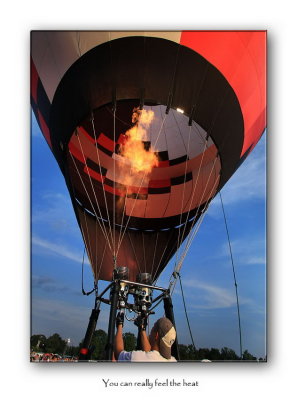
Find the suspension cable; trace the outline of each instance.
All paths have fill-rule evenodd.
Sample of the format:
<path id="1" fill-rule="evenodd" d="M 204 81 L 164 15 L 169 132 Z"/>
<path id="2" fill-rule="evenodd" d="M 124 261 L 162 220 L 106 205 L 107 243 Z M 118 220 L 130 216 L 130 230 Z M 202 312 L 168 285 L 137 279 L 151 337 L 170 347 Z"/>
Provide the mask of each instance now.
<path id="1" fill-rule="evenodd" d="M 114 245 L 113 250 L 113 256 L 114 268 L 116 268 L 116 234 L 115 230 L 116 222 L 116 201 L 115 197 L 116 187 L 115 174 L 116 176 L 115 169 L 116 162 L 115 158 L 115 154 L 113 154 L 113 205 L 113 241 Z M 113 136 L 114 146 L 116 142 L 115 138 L 116 134 L 116 117 L 115 119 L 116 111 L 116 102 L 113 107 Z"/>
<path id="2" fill-rule="evenodd" d="M 85 292 L 84 287 L 83 281 L 84 269 L 84 261 L 86 249 L 86 246 L 84 246 L 84 249 L 82 263 L 82 270 L 81 281 L 82 293 L 83 295 L 87 295 L 87 296 L 94 292 L 96 289 L 96 285 L 94 281 L 94 287 L 91 291 L 87 292 Z"/>
<path id="3" fill-rule="evenodd" d="M 236 278 L 235 269 L 232 251 L 229 233 L 226 217 L 222 198 L 221 192 L 219 192 L 221 203 L 224 219 L 225 225 L 228 241 L 230 255 L 232 266 L 234 282 L 236 295 L 237 307 L 238 321 L 239 329 L 240 349 L 241 359 L 243 358 L 242 345 L 241 321 L 240 318 L 239 298 L 238 293 L 238 286 Z"/>
<path id="4" fill-rule="evenodd" d="M 192 227 L 189 236 L 191 235 L 190 242 L 188 241 L 186 245 L 182 255 L 179 260 L 179 261 L 175 266 L 174 272 L 172 273 L 171 278 L 169 284 L 169 288 L 171 295 L 172 296 L 175 289 L 177 277 L 177 275 L 181 269 L 189 249 L 201 225 L 206 214 L 206 211 L 211 200 L 211 198 L 205 205 L 199 218 L 194 229 Z"/>
<path id="5" fill-rule="evenodd" d="M 110 241 L 109 243 L 109 238 L 107 236 L 106 230 L 100 208 L 98 207 L 98 209 L 102 223 L 100 223 L 100 220 L 97 214 L 92 201 L 87 190 L 83 181 L 83 179 L 76 164 L 75 160 L 71 152 L 69 152 L 69 153 L 71 157 L 77 173 L 79 177 L 87 197 L 93 210 L 96 219 L 102 231 L 103 235 L 107 241 L 109 245 L 110 249 L 111 248 Z M 86 160 L 84 154 L 83 155 L 84 159 L 87 170 L 87 174 L 91 183 L 93 191 L 94 193 L 94 189 L 92 184 L 90 175 L 89 170 L 86 164 Z M 95 199 L 97 204 L 98 206 L 98 203 L 96 195 L 95 194 Z"/>
<path id="6" fill-rule="evenodd" d="M 125 224 L 124 230 L 123 230 L 121 238 L 118 239 L 118 243 L 117 250 L 115 256 L 116 258 L 118 254 L 123 240 L 131 217 L 134 210 L 135 204 L 136 206 L 136 201 L 137 199 L 143 184 L 144 179 L 145 180 L 147 173 L 146 171 L 145 171 L 142 177 L 142 179 L 139 187 L 135 197 L 131 211 Z"/>
<path id="7" fill-rule="evenodd" d="M 219 178 L 219 175 L 218 175 L 213 185 L 212 190 L 211 190 L 209 199 L 205 204 L 205 206 L 199 218 L 198 215 L 200 208 L 198 207 L 192 222 L 191 224 L 190 231 L 188 236 L 187 241 L 181 255 L 180 256 L 176 261 L 175 267 L 175 271 L 179 271 L 183 263 L 185 258 L 194 238 L 195 237 L 202 222 L 204 217 L 204 213 L 207 209 L 209 204 L 211 201 L 213 196 L 213 192 L 214 192 L 218 182 L 217 182 Z M 206 188 L 208 184 L 211 174 L 216 161 L 216 159 L 215 159 L 211 170 L 205 187 L 200 199 L 199 203 L 201 204 L 203 198 L 205 193 Z M 197 217 L 201 220 L 195 225 L 196 220 Z M 184 237 L 185 233 L 186 226 L 184 226 L 183 235 Z M 201 217 L 202 214 L 202 219 Z"/>
<path id="8" fill-rule="evenodd" d="M 102 172 L 101 161 L 97 144 L 96 132 L 95 128 L 94 119 L 94 115 L 92 110 L 91 117 L 92 129 L 94 138 L 98 163 L 99 168 L 101 176 L 103 175 Z M 112 236 L 111 231 L 112 233 L 111 226 L 110 217 L 108 208 L 106 196 L 105 191 L 103 178 L 102 181 L 102 189 L 104 200 L 107 217 L 108 220 L 109 230 L 111 236 L 111 240 L 112 240 Z M 107 229 L 106 232 L 106 234 L 108 237 L 107 233 Z"/>
<path id="9" fill-rule="evenodd" d="M 182 218 L 184 206 L 184 200 L 185 188 L 187 172 L 188 156 L 187 157 L 185 164 L 184 178 L 183 185 L 182 200 L 181 205 L 180 216 L 178 233 L 177 246 L 176 259 L 175 264 L 177 263 L 179 250 L 180 246 L 182 242 L 180 242 L 180 234 L 182 222 Z M 189 153 L 189 149 L 190 137 L 192 129 L 192 126 L 190 126 L 189 130 L 187 146 L 186 152 L 187 156 Z"/>
<path id="10" fill-rule="evenodd" d="M 190 199 L 190 203 L 186 218 L 186 220 L 184 224 L 182 234 L 180 238 L 180 233 L 181 225 L 179 228 L 179 234 L 178 239 L 179 241 L 177 245 L 179 246 L 183 243 L 184 238 L 187 224 L 191 210 L 191 208 L 193 201 L 196 188 L 200 175 L 201 168 L 203 161 L 205 153 L 205 151 L 207 147 L 207 140 L 205 140 L 204 147 L 199 167 L 197 176 L 196 177 L 194 186 L 191 198 Z M 177 249 L 176 256 L 176 260 L 175 265 L 177 265 L 178 260 L 180 252 L 180 247 Z M 197 210 L 199 213 L 199 203 L 198 206 Z M 211 175 L 212 171 L 212 169 L 210 173 Z M 201 195 L 201 199 L 202 201 L 202 197 Z M 180 221 L 181 223 L 181 218 Z M 193 228 L 193 223 L 192 226 Z"/>
<path id="11" fill-rule="evenodd" d="M 184 308 L 186 318 L 189 331 L 192 343 L 195 351 L 196 351 L 196 347 L 194 341 L 192 333 L 188 316 L 185 300 L 184 295 L 183 288 L 181 280 L 181 277 L 179 272 L 176 272 L 177 276 L 178 276 L 181 290 L 182 297 Z"/>

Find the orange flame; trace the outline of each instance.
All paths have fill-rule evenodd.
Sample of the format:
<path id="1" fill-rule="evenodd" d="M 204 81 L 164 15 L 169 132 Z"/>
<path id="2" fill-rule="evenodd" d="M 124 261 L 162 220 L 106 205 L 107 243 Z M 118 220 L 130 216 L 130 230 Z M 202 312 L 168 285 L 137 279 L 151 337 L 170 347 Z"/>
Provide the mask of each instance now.
<path id="1" fill-rule="evenodd" d="M 137 195 L 141 195 L 141 188 L 147 187 L 152 169 L 158 165 L 159 161 L 152 147 L 148 149 L 146 148 L 144 143 L 146 140 L 147 134 L 147 130 L 154 118 L 154 111 L 141 110 L 138 108 L 134 108 L 132 116 L 133 127 L 125 132 L 125 139 L 124 143 L 120 145 L 119 153 L 124 159 L 126 166 L 131 167 L 128 169 L 124 167 L 118 176 L 120 182 L 127 187 L 127 195 L 134 193 Z M 126 200 L 123 198 L 119 198 L 117 204 L 117 209 L 121 210 L 125 205 Z M 135 201 L 132 208 L 137 207 Z"/>
<path id="2" fill-rule="evenodd" d="M 130 163 L 132 173 L 137 173 L 142 172 L 149 173 L 152 171 L 153 167 L 158 166 L 158 157 L 154 154 L 153 149 L 146 150 L 144 145 L 143 140 L 146 136 L 147 129 L 154 118 L 154 112 L 150 110 L 141 110 L 138 108 L 134 108 L 132 116 L 132 122 L 135 125 L 125 133 L 126 139 L 125 144 L 121 145 L 120 150 L 120 154 L 127 159 Z"/>

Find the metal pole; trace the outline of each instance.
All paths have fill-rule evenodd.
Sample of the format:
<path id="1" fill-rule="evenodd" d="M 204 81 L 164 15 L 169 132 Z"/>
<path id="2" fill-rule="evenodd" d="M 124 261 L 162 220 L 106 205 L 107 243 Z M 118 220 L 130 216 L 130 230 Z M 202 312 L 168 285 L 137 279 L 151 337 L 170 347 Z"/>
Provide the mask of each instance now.
<path id="1" fill-rule="evenodd" d="M 112 356 L 114 347 L 115 325 L 116 321 L 116 316 L 118 303 L 119 293 L 120 286 L 118 282 L 114 282 L 113 286 L 111 289 L 111 298 L 109 322 L 108 331 L 108 335 L 107 342 L 105 350 L 106 350 L 106 360 L 112 360 Z"/>
<path id="2" fill-rule="evenodd" d="M 167 289 L 160 287 L 146 284 L 142 283 L 134 282 L 127 280 L 122 279 L 122 280 L 119 281 L 122 283 L 126 283 L 131 285 L 134 286 L 148 288 L 153 290 L 157 290 L 165 292 L 169 289 Z"/>
<path id="3" fill-rule="evenodd" d="M 80 349 L 79 360 L 89 360 L 91 356 L 90 347 L 90 346 L 94 332 L 96 328 L 97 322 L 99 316 L 100 310 L 97 308 L 92 309 L 92 310 L 84 340 L 82 348 Z"/>
<path id="4" fill-rule="evenodd" d="M 144 350 L 142 349 L 141 336 L 141 328 L 138 328 L 138 334 L 137 339 L 136 350 Z"/>
<path id="5" fill-rule="evenodd" d="M 176 330 L 174 315 L 173 310 L 173 306 L 171 297 L 169 293 L 168 294 L 163 300 L 165 315 L 172 323 Z M 178 346 L 178 341 L 176 336 L 176 339 L 173 345 L 172 346 L 172 356 L 173 356 L 178 360 L 180 360 Z"/>

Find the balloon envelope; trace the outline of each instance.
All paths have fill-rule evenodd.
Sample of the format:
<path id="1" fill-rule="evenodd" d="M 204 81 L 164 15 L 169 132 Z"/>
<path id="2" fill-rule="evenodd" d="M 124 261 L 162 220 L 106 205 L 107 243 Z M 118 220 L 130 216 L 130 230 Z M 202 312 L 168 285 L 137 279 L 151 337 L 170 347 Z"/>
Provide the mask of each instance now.
<path id="1" fill-rule="evenodd" d="M 64 175 L 92 267 L 95 279 L 111 280 L 115 264 L 129 267 L 131 280 L 135 280 L 138 272 L 149 272 L 156 279 L 179 247 L 211 200 L 237 169 L 261 137 L 266 125 L 265 60 L 266 31 L 238 32 L 192 32 L 32 32 L 32 59 L 31 92 L 32 106 L 43 133 Z"/>

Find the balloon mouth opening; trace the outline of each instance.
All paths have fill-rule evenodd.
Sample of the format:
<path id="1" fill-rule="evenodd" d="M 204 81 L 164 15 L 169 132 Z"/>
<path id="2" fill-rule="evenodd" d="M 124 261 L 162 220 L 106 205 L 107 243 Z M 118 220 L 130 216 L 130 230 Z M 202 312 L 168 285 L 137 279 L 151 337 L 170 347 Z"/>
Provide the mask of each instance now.
<path id="1" fill-rule="evenodd" d="M 139 99 L 118 100 L 114 114 L 110 103 L 96 109 L 76 127 L 68 144 L 69 177 L 73 188 L 76 205 L 105 226 L 112 224 L 115 229 L 132 233 L 140 231 L 148 233 L 161 232 L 178 228 L 194 219 L 197 212 L 213 195 L 219 182 L 221 165 L 217 147 L 208 133 L 195 120 L 189 125 L 190 117 L 172 108 L 166 115 L 166 106 L 145 100 L 142 110 L 139 105 Z"/>

